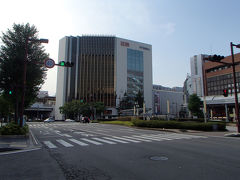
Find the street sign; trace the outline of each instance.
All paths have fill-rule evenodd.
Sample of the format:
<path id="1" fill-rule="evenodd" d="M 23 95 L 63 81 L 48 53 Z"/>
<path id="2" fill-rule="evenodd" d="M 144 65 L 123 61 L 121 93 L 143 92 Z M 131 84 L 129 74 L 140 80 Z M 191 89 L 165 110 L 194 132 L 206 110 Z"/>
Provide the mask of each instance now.
<path id="1" fill-rule="evenodd" d="M 52 59 L 46 59 L 44 63 L 45 65 L 45 67 L 49 68 L 53 68 L 55 65 L 55 61 Z"/>

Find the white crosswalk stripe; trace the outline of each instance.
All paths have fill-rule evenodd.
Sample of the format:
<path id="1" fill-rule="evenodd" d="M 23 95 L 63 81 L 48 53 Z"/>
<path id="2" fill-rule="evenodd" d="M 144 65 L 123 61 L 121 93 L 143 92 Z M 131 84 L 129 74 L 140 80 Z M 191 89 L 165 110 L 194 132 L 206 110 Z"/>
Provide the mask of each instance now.
<path id="1" fill-rule="evenodd" d="M 92 139 L 102 142 L 109 144 L 117 144 L 114 142 L 110 141 L 98 138 L 92 138 Z"/>
<path id="2" fill-rule="evenodd" d="M 127 138 L 141 141 L 146 142 L 153 142 L 150 140 L 144 139 L 130 136 L 124 136 L 122 137 Z"/>
<path id="3" fill-rule="evenodd" d="M 66 147 L 73 147 L 73 145 L 61 139 L 60 139 L 56 140 L 56 141 Z"/>
<path id="4" fill-rule="evenodd" d="M 58 148 L 56 146 L 49 141 L 43 141 L 44 144 L 49 148 Z"/>
<path id="5" fill-rule="evenodd" d="M 173 139 L 162 136 L 156 135 L 157 136 L 153 135 L 148 136 L 146 137 L 151 137 L 156 139 L 165 140 L 171 140 Z"/>
<path id="6" fill-rule="evenodd" d="M 113 136 L 113 138 L 116 138 L 122 140 L 136 143 L 140 143 L 140 141 L 135 140 L 126 138 Z"/>
<path id="7" fill-rule="evenodd" d="M 158 137 L 164 139 L 164 138 L 177 139 L 179 138 L 184 139 L 191 139 L 191 137 L 187 136 L 181 136 L 180 134 L 180 136 L 176 134 L 169 134 L 165 135 L 153 135 L 150 137 Z"/>
<path id="8" fill-rule="evenodd" d="M 116 136 L 88 138 L 84 138 L 76 139 L 71 138 L 66 140 L 61 139 L 57 139 L 55 143 L 50 141 L 43 141 L 43 142 L 46 146 L 47 147 L 51 149 L 56 148 L 58 148 L 58 143 L 65 147 L 74 147 L 75 143 L 77 145 L 82 146 L 97 145 L 112 144 L 110 145 L 121 143 L 127 144 L 128 143 L 138 143 L 143 142 L 162 141 L 167 141 L 180 139 L 184 139 L 203 138 L 207 138 L 203 136 L 186 135 L 182 134 L 171 133 L 167 133 L 165 134 L 145 134 L 141 135 L 123 136 Z M 67 134 L 61 134 L 63 136 L 68 137 Z M 60 131 L 54 131 L 55 133 L 60 134 L 59 132 Z M 74 145 L 69 143 L 68 141 L 74 143 Z M 71 136 L 69 135 L 69 137 L 73 137 Z"/>
<path id="9" fill-rule="evenodd" d="M 66 137 L 71 137 L 73 136 L 66 134 L 62 134 Z"/>
<path id="10" fill-rule="evenodd" d="M 68 139 L 71 141 L 81 146 L 88 146 L 88 144 L 87 144 L 75 139 Z"/>
<path id="11" fill-rule="evenodd" d="M 123 141 L 121 140 L 108 137 L 104 137 L 104 139 L 112 140 L 113 141 L 121 143 L 128 143 L 130 142 Z"/>
<path id="12" fill-rule="evenodd" d="M 83 140 L 96 145 L 103 145 L 103 144 L 96 141 L 90 140 L 91 139 L 81 138 L 81 140 Z"/>
<path id="13" fill-rule="evenodd" d="M 163 141 L 160 139 L 148 136 L 136 135 L 134 135 L 134 137 L 141 138 L 149 140 L 159 141 Z"/>

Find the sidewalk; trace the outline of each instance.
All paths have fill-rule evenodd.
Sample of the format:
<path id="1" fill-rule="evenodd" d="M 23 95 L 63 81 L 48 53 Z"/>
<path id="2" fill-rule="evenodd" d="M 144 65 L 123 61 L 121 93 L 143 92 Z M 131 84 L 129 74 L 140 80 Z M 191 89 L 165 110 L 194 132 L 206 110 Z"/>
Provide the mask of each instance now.
<path id="1" fill-rule="evenodd" d="M 0 135 L 0 153 L 4 152 L 11 151 L 25 150 L 35 148 L 37 147 L 35 143 L 33 143 L 33 139 L 30 132 L 26 136 L 24 135 Z"/>
<path id="2" fill-rule="evenodd" d="M 177 129 L 173 129 L 157 128 L 144 128 L 142 129 L 147 129 L 161 131 L 166 132 L 179 133 L 188 134 L 204 136 L 212 136 L 225 137 L 225 135 L 233 133 L 236 133 L 237 132 L 237 128 L 233 126 L 226 126 L 227 131 L 201 131 L 193 130 Z M 142 128 L 141 126 L 140 130 Z"/>

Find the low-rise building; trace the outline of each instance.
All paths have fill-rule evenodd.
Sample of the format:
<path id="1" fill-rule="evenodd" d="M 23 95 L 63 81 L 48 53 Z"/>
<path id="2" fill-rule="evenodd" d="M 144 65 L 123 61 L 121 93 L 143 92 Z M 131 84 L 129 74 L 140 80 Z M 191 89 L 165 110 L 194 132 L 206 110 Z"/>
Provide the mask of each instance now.
<path id="1" fill-rule="evenodd" d="M 153 85 L 153 96 L 154 102 L 153 107 L 154 105 L 153 111 L 155 115 L 169 115 L 172 117 L 179 117 L 179 113 L 182 107 L 183 103 L 183 88 L 181 87 L 174 87 L 172 88 L 166 87 L 159 85 Z"/>
<path id="2" fill-rule="evenodd" d="M 36 102 L 29 107 L 30 108 L 25 109 L 24 113 L 27 117 L 28 120 L 43 120 L 49 117 L 54 117 L 55 112 L 55 108 L 56 98 L 55 96 L 50 96 L 48 95 L 48 91 L 40 91 L 37 97 L 37 98 Z"/>

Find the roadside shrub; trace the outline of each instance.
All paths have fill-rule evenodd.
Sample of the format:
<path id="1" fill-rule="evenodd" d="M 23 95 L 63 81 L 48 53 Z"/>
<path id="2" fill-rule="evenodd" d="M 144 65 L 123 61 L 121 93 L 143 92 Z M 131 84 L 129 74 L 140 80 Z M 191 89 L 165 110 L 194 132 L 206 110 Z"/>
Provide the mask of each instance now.
<path id="1" fill-rule="evenodd" d="M 98 123 L 100 121 L 96 120 L 93 120 L 90 122 L 94 123 Z"/>
<path id="2" fill-rule="evenodd" d="M 204 122 L 204 118 L 199 118 L 195 119 L 191 118 L 178 118 L 180 119 L 175 119 L 180 122 L 186 122 L 184 121 L 190 122 L 188 121 L 199 122 Z"/>
<path id="3" fill-rule="evenodd" d="M 133 126 L 133 123 L 130 121 L 107 121 L 103 122 L 100 122 L 104 124 L 109 124 L 122 125 L 129 126 Z"/>
<path id="4" fill-rule="evenodd" d="M 164 116 L 159 117 L 155 116 L 157 117 L 152 117 L 149 119 L 154 120 L 164 120 L 162 121 L 167 120 L 167 116 L 162 117 Z"/>
<path id="5" fill-rule="evenodd" d="M 187 129 L 192 130 L 211 131 L 216 130 L 225 131 L 226 129 L 226 125 L 223 123 L 207 122 L 209 123 L 191 122 L 186 122 L 170 121 L 152 120 L 148 121 L 142 120 L 134 120 L 132 121 L 134 126 L 143 127 L 153 128 L 157 128 L 176 129 Z"/>
<path id="6" fill-rule="evenodd" d="M 131 121 L 131 116 L 123 116 L 121 117 L 122 116 L 118 117 L 118 119 L 116 120 L 121 121 Z"/>
<path id="7" fill-rule="evenodd" d="M 0 128 L 0 134 L 3 135 L 26 135 L 29 131 L 28 126 L 26 124 L 22 127 L 21 128 L 18 124 L 14 123 L 10 123 Z"/>
<path id="8" fill-rule="evenodd" d="M 113 119 L 108 118 L 110 119 L 100 118 L 102 119 L 98 119 L 98 121 L 113 121 Z"/>

